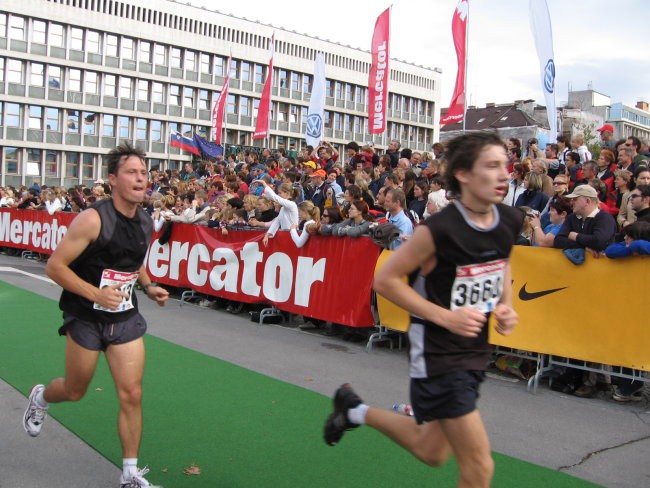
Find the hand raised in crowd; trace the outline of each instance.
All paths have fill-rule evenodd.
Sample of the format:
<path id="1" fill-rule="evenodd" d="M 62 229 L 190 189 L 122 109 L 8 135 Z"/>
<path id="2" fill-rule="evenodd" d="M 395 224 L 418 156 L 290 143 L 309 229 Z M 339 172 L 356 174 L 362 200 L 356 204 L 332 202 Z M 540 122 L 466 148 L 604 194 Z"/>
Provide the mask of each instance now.
<path id="1" fill-rule="evenodd" d="M 145 293 L 148 297 L 156 302 L 161 307 L 165 305 L 169 297 L 169 292 L 165 289 L 161 287 L 157 286 L 149 286 L 145 288 Z"/>
<path id="2" fill-rule="evenodd" d="M 480 333 L 486 322 L 486 316 L 475 308 L 467 307 L 463 307 L 452 311 L 445 310 L 446 314 L 440 324 L 451 332 L 458 335 L 466 337 L 477 337 Z"/>
<path id="3" fill-rule="evenodd" d="M 119 288 L 123 285 L 117 284 L 106 286 L 100 289 L 94 302 L 107 309 L 116 310 L 124 298 L 128 298 L 130 296 Z"/>
<path id="4" fill-rule="evenodd" d="M 518 322 L 518 315 L 513 308 L 504 304 L 500 303 L 496 305 L 493 313 L 496 321 L 496 331 L 505 336 L 511 334 Z"/>

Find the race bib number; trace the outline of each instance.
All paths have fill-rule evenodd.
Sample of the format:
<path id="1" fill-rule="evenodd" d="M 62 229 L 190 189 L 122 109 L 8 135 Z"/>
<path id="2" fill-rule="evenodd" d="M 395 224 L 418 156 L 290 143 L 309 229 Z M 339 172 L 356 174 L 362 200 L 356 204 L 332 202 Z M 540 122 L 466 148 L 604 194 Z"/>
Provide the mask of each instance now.
<path id="1" fill-rule="evenodd" d="M 132 291 L 139 276 L 139 272 L 121 272 L 107 269 L 102 272 L 101 281 L 99 287 L 100 289 L 111 285 L 119 285 L 119 290 L 127 294 L 127 297 L 123 298 L 117 309 L 108 309 L 94 302 L 93 309 L 113 313 L 123 312 L 134 308 L 132 300 Z"/>
<path id="2" fill-rule="evenodd" d="M 463 307 L 473 307 L 484 313 L 491 312 L 499 301 L 502 295 L 505 272 L 507 264 L 507 259 L 491 261 L 484 263 L 456 267 L 456 277 L 452 287 L 450 309 L 454 310 Z"/>

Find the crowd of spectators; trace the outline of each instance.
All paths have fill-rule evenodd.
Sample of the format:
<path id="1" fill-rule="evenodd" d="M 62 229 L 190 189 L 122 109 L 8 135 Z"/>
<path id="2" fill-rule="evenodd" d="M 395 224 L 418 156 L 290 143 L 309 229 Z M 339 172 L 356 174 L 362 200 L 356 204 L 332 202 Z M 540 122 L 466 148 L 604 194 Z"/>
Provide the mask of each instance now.
<path id="1" fill-rule="evenodd" d="M 318 234 L 340 238 L 367 235 L 374 226 L 391 224 L 399 231 L 387 247 L 393 250 L 412 234 L 415 226 L 454 200 L 445 187 L 445 145 L 440 143 L 433 144 L 431 153 L 402 148 L 399 141 L 393 140 L 384 154 L 375 150 L 372 144 L 349 143 L 339 149 L 324 140 L 317 148 L 307 147 L 291 156 L 284 150 L 243 151 L 213 160 L 185 164 L 182 170 L 151 169 L 149 185 L 143 206 L 152 217 L 156 231 L 164 231 L 175 222 L 209 226 L 226 235 L 231 228 L 254 228 L 264 230 L 264 245 L 280 231 L 289 231 L 296 247 L 305 246 L 310 236 Z M 563 249 L 568 258 L 577 264 L 584 261 L 584 254 L 620 256 L 626 254 L 644 253 L 647 229 L 643 224 L 627 229 L 637 221 L 650 222 L 650 177 L 648 144 L 634 137 L 613 141 L 611 125 L 599 129 L 603 142 L 595 162 L 582 134 L 576 134 L 569 139 L 562 135 L 542 149 L 535 137 L 523 143 L 515 138 L 505 141 L 510 181 L 504 203 L 523 208 L 527 214 L 518 244 Z M 98 200 L 110 197 L 111 187 L 99 178 L 91 188 L 81 185 L 68 189 L 42 186 L 36 180 L 31 187 L 0 188 L 0 206 L 50 212 L 80 212 Z M 565 391 L 591 397 L 596 386 L 586 378 L 564 377 Z M 624 401 L 635 398 L 636 392 L 627 388 L 619 397 Z"/>

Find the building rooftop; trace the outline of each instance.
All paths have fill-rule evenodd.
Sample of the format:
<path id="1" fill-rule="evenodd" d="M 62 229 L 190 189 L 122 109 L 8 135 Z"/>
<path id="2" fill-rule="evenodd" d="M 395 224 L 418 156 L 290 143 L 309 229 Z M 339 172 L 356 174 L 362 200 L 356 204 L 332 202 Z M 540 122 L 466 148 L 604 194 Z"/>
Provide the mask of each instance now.
<path id="1" fill-rule="evenodd" d="M 492 104 L 488 103 L 485 108 L 470 107 L 467 109 L 465 126 L 466 130 L 478 130 L 497 129 L 511 127 L 534 126 L 540 126 L 539 122 L 535 121 L 530 115 L 520 109 L 520 103 L 506 104 Z M 462 121 L 455 123 L 441 126 L 441 132 L 448 132 L 458 130 L 462 128 Z M 441 110 L 441 118 L 447 113 L 448 107 Z"/>

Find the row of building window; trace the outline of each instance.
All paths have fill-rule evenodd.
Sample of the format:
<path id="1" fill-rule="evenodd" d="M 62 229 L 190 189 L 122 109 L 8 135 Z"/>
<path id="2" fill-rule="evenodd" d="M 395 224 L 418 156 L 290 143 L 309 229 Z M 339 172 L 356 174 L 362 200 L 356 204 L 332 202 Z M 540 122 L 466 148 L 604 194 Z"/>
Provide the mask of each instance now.
<path id="1" fill-rule="evenodd" d="M 4 147 L 4 175 L 24 175 L 28 177 L 27 182 L 31 182 L 29 178 L 43 182 L 41 178 L 58 178 L 62 177 L 73 179 L 94 180 L 99 177 L 107 179 L 107 168 L 104 155 L 83 152 L 47 150 L 31 148 Z M 154 158 L 146 158 L 150 168 L 164 166 L 172 169 L 181 167 L 181 161 L 175 160 L 165 161 Z M 23 159 L 26 164 L 23 169 Z"/>
<path id="2" fill-rule="evenodd" d="M 96 136 L 127 138 L 132 138 L 135 131 L 135 139 L 156 142 L 164 142 L 170 134 L 164 127 L 169 127 L 169 131 L 190 134 L 194 131 L 205 137 L 209 134 L 210 126 L 197 125 L 143 118 L 34 105 L 24 105 L 16 103 L 0 102 L 0 126 L 5 125 L 12 128 L 24 128 Z M 367 118 L 336 112 L 325 111 L 324 118 L 325 128 L 357 134 L 366 134 L 367 126 Z M 283 103 L 274 103 L 271 108 L 271 119 L 283 122 L 306 124 L 307 107 Z M 392 127 L 395 132 L 394 138 L 412 141 L 417 137 L 419 142 L 428 142 L 428 136 L 431 132 L 421 127 L 389 122 L 389 132 Z M 228 106 L 228 113 L 251 116 L 251 98 L 234 95 L 229 95 Z M 255 116 L 258 108 L 255 104 L 252 114 Z"/>
<path id="3" fill-rule="evenodd" d="M 17 59 L 0 57 L 0 82 L 6 81 L 17 84 L 44 87 L 46 82 L 49 88 L 94 94 L 102 93 L 107 96 L 158 103 L 169 103 L 170 105 L 209 110 L 220 92 L 196 88 L 98 72 L 25 61 Z M 368 91 L 365 87 L 326 79 L 326 96 L 345 101 L 366 105 L 367 101 Z M 433 103 L 419 99 L 394 93 L 389 96 L 388 108 L 420 115 L 432 116 Z M 279 87 L 284 87 L 290 74 L 292 90 L 311 89 L 311 76 L 279 69 L 275 72 Z M 257 106 L 260 99 L 253 98 Z M 243 95 L 242 99 L 252 99 Z"/>
<path id="4" fill-rule="evenodd" d="M 212 73 L 223 76 L 225 61 L 224 57 L 138 39 L 36 19 L 32 19 L 29 37 L 34 43 L 69 49 L 131 60 L 138 60 L 142 62 L 203 73 Z M 0 36 L 25 41 L 28 37 L 28 19 L 20 16 L 0 13 Z M 350 58 L 326 52 L 326 64 L 366 73 L 370 70 L 370 64 Z M 436 85 L 434 80 L 391 69 L 391 79 L 408 84 L 434 90 Z M 275 48 L 280 52 L 286 51 L 287 46 L 295 48 L 296 53 L 284 52 L 302 59 L 315 59 L 316 50 L 277 40 Z M 257 83 L 259 65 L 252 68 L 253 63 L 242 61 L 241 79 L 251 81 L 253 71 Z M 259 47 L 260 38 L 267 42 L 269 38 L 242 32 L 244 45 Z"/>

